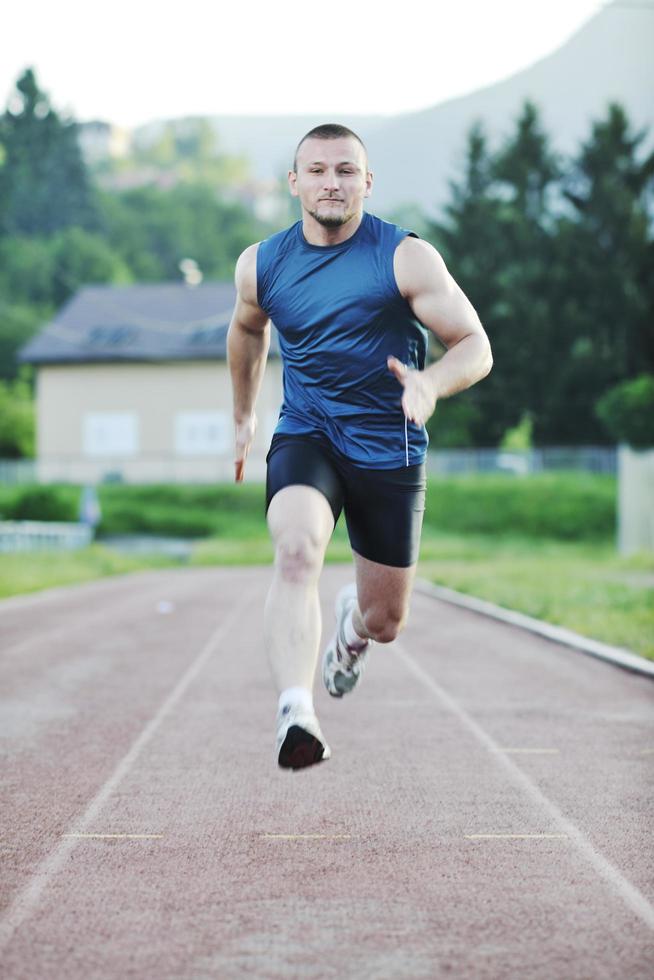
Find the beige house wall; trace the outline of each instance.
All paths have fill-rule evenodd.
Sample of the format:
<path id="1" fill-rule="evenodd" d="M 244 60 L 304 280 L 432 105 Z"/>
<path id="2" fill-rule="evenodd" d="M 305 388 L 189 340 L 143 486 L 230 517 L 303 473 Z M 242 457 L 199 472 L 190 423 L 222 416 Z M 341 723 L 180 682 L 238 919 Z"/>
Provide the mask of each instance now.
<path id="1" fill-rule="evenodd" d="M 108 477 L 121 478 L 128 482 L 232 480 L 233 476 L 233 443 L 232 394 L 227 365 L 224 361 L 197 362 L 60 365 L 40 367 L 37 380 L 37 455 L 39 479 L 43 482 L 97 482 Z M 281 404 L 282 372 L 280 360 L 273 359 L 268 364 L 257 405 L 258 431 L 248 462 L 247 477 L 262 480 L 265 473 L 265 456 Z M 227 445 L 219 452 L 181 452 L 175 442 L 179 413 L 219 413 L 228 434 Z M 136 440 L 133 452 L 100 455 L 88 451 L 86 432 L 90 416 L 102 416 L 106 413 L 128 413 L 135 422 Z"/>

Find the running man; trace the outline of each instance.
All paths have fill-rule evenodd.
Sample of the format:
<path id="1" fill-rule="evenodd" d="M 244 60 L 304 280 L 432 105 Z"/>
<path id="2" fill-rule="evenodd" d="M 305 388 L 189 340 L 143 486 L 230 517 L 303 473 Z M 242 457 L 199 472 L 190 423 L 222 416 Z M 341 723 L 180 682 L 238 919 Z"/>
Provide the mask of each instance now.
<path id="1" fill-rule="evenodd" d="M 365 147 L 357 135 L 343 126 L 328 123 L 312 130 L 300 141 L 288 179 L 291 195 L 300 199 L 302 219 L 288 229 L 244 250 L 236 266 L 237 301 L 227 339 L 234 398 L 236 481 L 242 481 L 247 454 L 256 430 L 255 406 L 269 349 L 271 320 L 277 328 L 284 369 L 284 401 L 267 458 L 267 519 L 275 550 L 274 575 L 265 606 L 264 642 L 279 695 L 276 752 L 280 767 L 298 770 L 331 757 L 315 714 L 312 693 L 322 631 L 318 587 L 325 552 L 339 514 L 344 511 L 356 569 L 356 582 L 342 590 L 336 602 L 336 631 L 323 654 L 322 675 L 329 694 L 339 698 L 355 689 L 373 643 L 393 642 L 406 622 L 418 555 L 425 496 L 426 423 L 438 402 L 482 380 L 493 366 L 489 342 L 474 308 L 448 272 L 436 249 L 410 232 L 362 210 L 373 184 Z M 429 330 L 448 349 L 438 362 L 425 369 Z"/>

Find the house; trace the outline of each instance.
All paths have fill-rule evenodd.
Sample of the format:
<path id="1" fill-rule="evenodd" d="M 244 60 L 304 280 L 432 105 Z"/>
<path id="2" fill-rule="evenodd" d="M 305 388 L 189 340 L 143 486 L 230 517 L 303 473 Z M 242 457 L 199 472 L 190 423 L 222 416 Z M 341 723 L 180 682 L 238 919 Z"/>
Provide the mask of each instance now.
<path id="1" fill-rule="evenodd" d="M 39 481 L 84 483 L 115 479 L 130 482 L 207 482 L 234 479 L 232 395 L 226 360 L 226 335 L 236 296 L 232 283 L 205 283 L 194 285 L 182 282 L 120 286 L 98 285 L 83 287 L 21 351 L 20 359 L 36 368 L 37 430 L 37 469 Z M 266 453 L 281 404 L 282 372 L 274 330 L 269 360 L 257 405 L 259 428 L 248 461 L 247 476 L 263 480 Z"/>

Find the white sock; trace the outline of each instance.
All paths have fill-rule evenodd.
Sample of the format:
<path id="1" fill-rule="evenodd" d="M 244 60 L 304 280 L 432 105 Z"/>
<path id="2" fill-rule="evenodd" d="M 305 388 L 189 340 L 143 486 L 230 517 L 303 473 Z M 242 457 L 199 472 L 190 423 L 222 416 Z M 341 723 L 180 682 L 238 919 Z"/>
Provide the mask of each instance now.
<path id="1" fill-rule="evenodd" d="M 353 611 L 351 610 L 347 616 L 343 626 L 343 638 L 350 651 L 359 653 L 365 649 L 370 641 L 369 638 L 362 638 L 355 630 L 353 622 Z"/>
<path id="2" fill-rule="evenodd" d="M 306 688 L 298 686 L 294 686 L 286 689 L 279 695 L 279 711 L 285 706 L 291 704 L 312 713 L 314 712 L 313 698 L 310 690 Z"/>

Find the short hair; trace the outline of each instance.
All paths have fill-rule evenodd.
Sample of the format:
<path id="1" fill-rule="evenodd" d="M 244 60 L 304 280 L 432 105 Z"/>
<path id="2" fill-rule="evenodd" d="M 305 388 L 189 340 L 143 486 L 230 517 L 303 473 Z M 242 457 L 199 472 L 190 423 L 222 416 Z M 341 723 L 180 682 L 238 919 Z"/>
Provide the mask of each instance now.
<path id="1" fill-rule="evenodd" d="M 346 137 L 351 137 L 358 141 L 364 152 L 366 160 L 366 169 L 368 169 L 368 161 L 367 150 L 361 138 L 349 128 L 339 124 L 329 123 L 316 126 L 304 136 L 297 145 L 294 156 L 293 166 L 293 170 L 297 171 L 297 156 L 300 148 L 306 140 L 312 138 L 326 140 L 331 140 Z"/>

